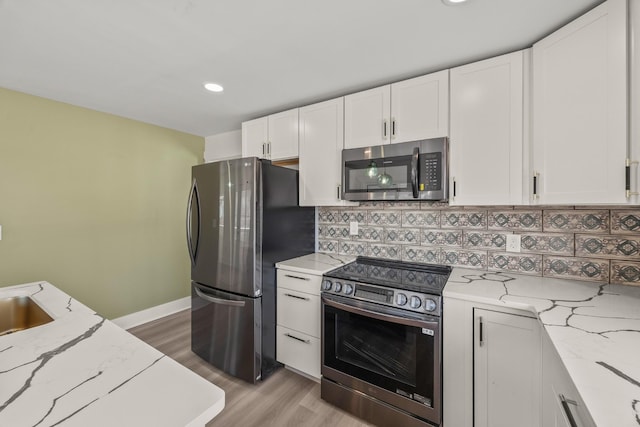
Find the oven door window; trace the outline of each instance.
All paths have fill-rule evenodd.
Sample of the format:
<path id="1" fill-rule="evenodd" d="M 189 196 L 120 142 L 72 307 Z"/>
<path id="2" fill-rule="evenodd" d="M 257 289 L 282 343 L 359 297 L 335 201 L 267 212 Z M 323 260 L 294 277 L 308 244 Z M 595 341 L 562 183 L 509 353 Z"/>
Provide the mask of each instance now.
<path id="1" fill-rule="evenodd" d="M 325 313 L 324 360 L 325 365 L 393 392 L 431 406 L 434 398 L 434 356 L 435 346 L 433 336 L 423 333 L 421 328 L 383 321 L 336 309 L 328 306 L 324 306 Z"/>
<path id="2" fill-rule="evenodd" d="M 353 193 L 397 191 L 411 191 L 411 156 L 397 156 L 399 157 L 383 158 L 365 160 L 349 161 L 345 162 L 345 192 Z"/>

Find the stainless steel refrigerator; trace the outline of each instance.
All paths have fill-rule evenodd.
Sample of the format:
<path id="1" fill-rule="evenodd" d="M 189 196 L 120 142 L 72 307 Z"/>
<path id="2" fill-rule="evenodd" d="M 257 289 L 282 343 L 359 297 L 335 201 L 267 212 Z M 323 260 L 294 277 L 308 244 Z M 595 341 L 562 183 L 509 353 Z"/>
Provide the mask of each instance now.
<path id="1" fill-rule="evenodd" d="M 192 302 L 191 311 L 191 329 L 192 351 L 214 366 L 232 375 L 253 383 L 268 376 L 279 365 L 276 359 L 276 262 L 314 252 L 315 243 L 315 209 L 298 207 L 298 171 L 273 165 L 268 161 L 255 158 L 244 158 L 193 166 L 192 171 L 192 186 L 188 203 L 187 226 L 187 240 L 191 264 Z"/>

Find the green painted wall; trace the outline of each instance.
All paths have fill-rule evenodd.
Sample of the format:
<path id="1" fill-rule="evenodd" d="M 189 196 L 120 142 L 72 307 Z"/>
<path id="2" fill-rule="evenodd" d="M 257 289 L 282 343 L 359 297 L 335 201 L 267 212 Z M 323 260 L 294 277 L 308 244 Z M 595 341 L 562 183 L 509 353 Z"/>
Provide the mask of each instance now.
<path id="1" fill-rule="evenodd" d="M 191 166 L 201 162 L 204 150 L 204 138 L 0 88 L 0 224 L 3 230 L 0 245 L 0 287 L 42 280 L 48 281 L 106 317 L 114 318 L 189 295 L 190 266 L 185 241 L 185 214 L 190 181 Z"/>

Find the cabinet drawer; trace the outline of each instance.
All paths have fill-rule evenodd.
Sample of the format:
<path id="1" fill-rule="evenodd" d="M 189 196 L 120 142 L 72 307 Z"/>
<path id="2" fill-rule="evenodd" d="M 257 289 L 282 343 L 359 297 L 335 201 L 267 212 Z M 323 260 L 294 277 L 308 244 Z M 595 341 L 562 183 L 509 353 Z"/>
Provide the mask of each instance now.
<path id="1" fill-rule="evenodd" d="M 320 356 L 321 348 L 320 339 L 277 325 L 277 360 L 284 364 L 307 374 L 315 378 L 320 378 Z"/>
<path id="2" fill-rule="evenodd" d="M 278 288 L 286 288 L 316 295 L 320 295 L 321 289 L 321 284 L 322 276 L 304 273 L 290 271 L 282 269 L 277 269 L 277 284 Z"/>
<path id="3" fill-rule="evenodd" d="M 317 338 L 320 338 L 320 297 L 318 296 L 283 288 L 278 288 L 277 293 L 277 324 L 281 325 Z"/>

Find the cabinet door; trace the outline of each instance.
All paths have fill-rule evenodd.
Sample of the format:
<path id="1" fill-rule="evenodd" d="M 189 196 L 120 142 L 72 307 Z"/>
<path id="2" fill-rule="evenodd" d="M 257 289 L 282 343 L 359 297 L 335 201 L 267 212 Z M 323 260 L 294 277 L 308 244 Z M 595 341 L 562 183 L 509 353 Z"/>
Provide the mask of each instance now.
<path id="1" fill-rule="evenodd" d="M 271 115 L 268 118 L 268 145 L 267 150 L 270 159 L 274 160 L 278 160 L 298 157 L 298 108 Z"/>
<path id="2" fill-rule="evenodd" d="M 365 147 L 385 144 L 390 142 L 390 96 L 391 90 L 389 85 L 384 86 L 353 94 L 344 97 L 344 148 L 350 148 Z"/>
<path id="3" fill-rule="evenodd" d="M 627 33 L 626 0 L 609 0 L 534 45 L 533 52 L 533 172 L 538 174 L 536 188 L 541 204 L 625 203 L 625 160 L 627 156 Z"/>
<path id="4" fill-rule="evenodd" d="M 474 427 L 540 427 L 540 396 L 541 356 L 540 329 L 537 319 L 475 308 L 474 313 Z"/>
<path id="5" fill-rule="evenodd" d="M 450 147 L 451 205 L 509 205 L 522 203 L 523 145 L 524 68 L 525 52 L 521 51 L 451 69 L 451 128 Z"/>
<path id="6" fill-rule="evenodd" d="M 553 344 L 547 335 L 543 333 L 542 342 L 542 362 L 543 370 L 542 393 L 542 418 L 544 427 L 572 427 L 569 417 L 580 427 L 595 427 L 596 425 L 585 406 Z M 563 406 L 563 398 L 566 402 Z"/>
<path id="7" fill-rule="evenodd" d="M 242 157 L 252 157 L 267 158 L 266 147 L 266 143 L 268 139 L 268 117 L 264 117 L 242 123 Z"/>
<path id="8" fill-rule="evenodd" d="M 391 84 L 391 143 L 397 143 L 439 137 L 448 136 L 449 132 L 449 70 L 439 72 Z"/>
<path id="9" fill-rule="evenodd" d="M 336 206 L 342 203 L 340 199 L 341 175 L 341 151 L 343 147 L 343 98 L 339 98 L 300 108 L 299 181 L 299 202 L 301 206 Z"/>

